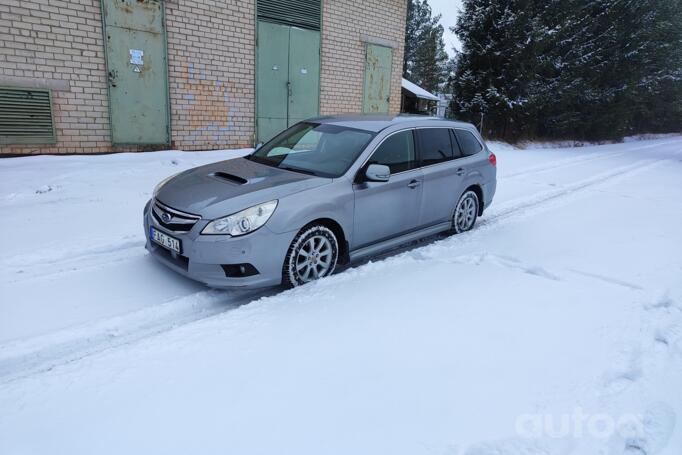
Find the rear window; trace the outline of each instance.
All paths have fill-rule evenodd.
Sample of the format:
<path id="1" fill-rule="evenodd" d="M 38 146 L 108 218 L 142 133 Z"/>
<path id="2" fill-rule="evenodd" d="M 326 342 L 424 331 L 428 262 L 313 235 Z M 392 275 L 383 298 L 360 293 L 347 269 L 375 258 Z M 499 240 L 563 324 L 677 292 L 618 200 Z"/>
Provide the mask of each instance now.
<path id="1" fill-rule="evenodd" d="M 459 143 L 460 148 L 464 156 L 470 156 L 476 154 L 482 150 L 482 145 L 472 133 L 466 130 L 456 129 L 455 132 L 456 137 Z"/>
<path id="2" fill-rule="evenodd" d="M 454 159 L 453 149 L 450 137 L 449 129 L 445 128 L 424 128 L 417 131 L 420 143 L 420 160 L 422 166 L 434 164 Z"/>

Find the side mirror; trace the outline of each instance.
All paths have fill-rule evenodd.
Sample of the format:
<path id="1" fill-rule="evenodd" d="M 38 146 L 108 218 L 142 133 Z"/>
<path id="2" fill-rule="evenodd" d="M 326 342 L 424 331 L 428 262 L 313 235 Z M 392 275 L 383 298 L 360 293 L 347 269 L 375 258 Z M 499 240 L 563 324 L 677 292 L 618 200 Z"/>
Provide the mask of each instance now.
<path id="1" fill-rule="evenodd" d="M 255 150 L 256 150 L 260 149 L 263 145 L 263 142 L 258 142 L 255 146 Z"/>
<path id="2" fill-rule="evenodd" d="M 388 166 L 379 164 L 370 164 L 365 172 L 365 177 L 366 181 L 379 182 L 388 182 L 390 177 L 390 169 Z"/>

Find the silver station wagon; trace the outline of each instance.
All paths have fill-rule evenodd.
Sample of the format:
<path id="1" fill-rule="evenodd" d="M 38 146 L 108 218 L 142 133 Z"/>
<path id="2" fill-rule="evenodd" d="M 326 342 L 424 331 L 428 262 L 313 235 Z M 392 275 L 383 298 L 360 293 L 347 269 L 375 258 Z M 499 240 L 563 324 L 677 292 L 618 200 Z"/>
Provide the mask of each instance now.
<path id="1" fill-rule="evenodd" d="M 472 124 L 420 117 L 333 116 L 311 119 L 297 124 L 284 131 L 249 155 L 184 171 L 159 183 L 144 210 L 144 225 L 147 238 L 146 247 L 154 257 L 175 271 L 213 287 L 236 287 L 297 286 L 332 274 L 337 266 L 385 252 L 412 241 L 446 231 L 460 233 L 472 229 L 476 220 L 491 203 L 496 189 L 496 160 Z"/>

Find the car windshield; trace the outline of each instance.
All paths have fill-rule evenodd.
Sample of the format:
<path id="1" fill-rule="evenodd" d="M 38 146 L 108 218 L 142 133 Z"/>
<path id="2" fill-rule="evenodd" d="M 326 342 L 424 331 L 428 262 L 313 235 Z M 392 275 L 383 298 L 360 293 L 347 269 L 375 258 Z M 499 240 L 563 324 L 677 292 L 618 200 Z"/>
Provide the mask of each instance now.
<path id="1" fill-rule="evenodd" d="M 284 131 L 250 155 L 246 158 L 267 165 L 318 176 L 334 178 L 344 174 L 359 155 L 375 134 L 369 131 L 327 124 L 305 123 L 299 123 Z"/>

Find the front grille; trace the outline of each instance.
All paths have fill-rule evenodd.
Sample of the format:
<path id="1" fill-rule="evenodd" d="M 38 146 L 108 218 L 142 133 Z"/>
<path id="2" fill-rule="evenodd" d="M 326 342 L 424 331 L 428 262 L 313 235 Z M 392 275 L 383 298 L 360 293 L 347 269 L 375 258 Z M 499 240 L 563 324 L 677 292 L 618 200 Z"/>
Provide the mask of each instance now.
<path id="1" fill-rule="evenodd" d="M 156 200 L 155 199 L 152 208 L 152 216 L 157 223 L 164 228 L 174 232 L 189 232 L 192 228 L 201 217 L 197 215 L 189 214 L 172 208 Z"/>

